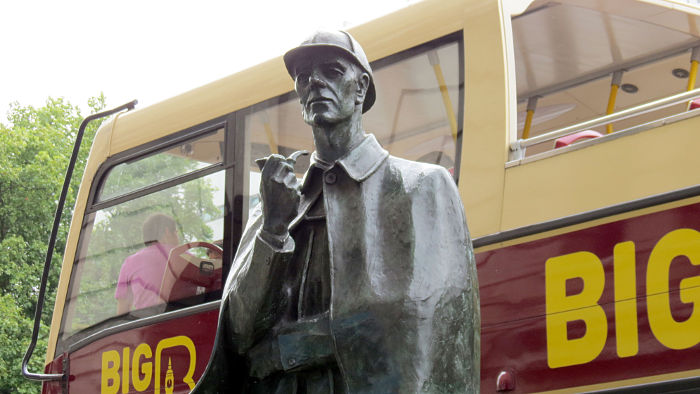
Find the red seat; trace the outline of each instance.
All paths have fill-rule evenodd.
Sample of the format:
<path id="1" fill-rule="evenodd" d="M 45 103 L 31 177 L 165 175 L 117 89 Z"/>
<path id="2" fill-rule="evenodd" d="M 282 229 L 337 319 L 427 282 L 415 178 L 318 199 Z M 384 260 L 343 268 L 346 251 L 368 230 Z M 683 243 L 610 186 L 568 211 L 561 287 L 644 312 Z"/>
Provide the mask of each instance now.
<path id="1" fill-rule="evenodd" d="M 692 100 L 690 103 L 689 110 L 693 110 L 699 108 L 700 108 L 700 98 L 699 98 Z"/>
<path id="2" fill-rule="evenodd" d="M 585 130 L 565 136 L 560 138 L 555 141 L 555 148 L 559 148 L 563 147 L 568 146 L 580 140 L 585 139 L 598 138 L 604 135 L 594 130 Z"/>
<path id="3" fill-rule="evenodd" d="M 215 245 L 204 242 L 194 242 L 181 245 L 171 250 L 167 265 L 162 280 L 160 292 L 160 297 L 166 302 L 178 300 L 220 289 L 222 285 L 222 269 L 221 258 L 215 259 L 202 259 L 187 252 L 191 249 L 197 247 L 203 247 L 216 252 L 221 256 L 222 252 L 220 248 Z"/>

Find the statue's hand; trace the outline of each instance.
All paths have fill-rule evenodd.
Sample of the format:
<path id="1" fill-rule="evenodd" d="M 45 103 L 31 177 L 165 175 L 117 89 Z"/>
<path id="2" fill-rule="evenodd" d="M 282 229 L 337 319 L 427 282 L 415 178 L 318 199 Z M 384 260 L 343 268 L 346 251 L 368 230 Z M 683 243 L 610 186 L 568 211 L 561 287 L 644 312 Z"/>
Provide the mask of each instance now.
<path id="1" fill-rule="evenodd" d="M 272 154 L 268 158 L 258 160 L 258 164 L 262 167 L 260 190 L 263 215 L 263 230 L 273 235 L 283 238 L 288 235 L 288 226 L 297 214 L 300 200 L 300 185 L 294 173 L 294 163 L 301 152 L 295 152 L 288 159 L 278 154 Z"/>

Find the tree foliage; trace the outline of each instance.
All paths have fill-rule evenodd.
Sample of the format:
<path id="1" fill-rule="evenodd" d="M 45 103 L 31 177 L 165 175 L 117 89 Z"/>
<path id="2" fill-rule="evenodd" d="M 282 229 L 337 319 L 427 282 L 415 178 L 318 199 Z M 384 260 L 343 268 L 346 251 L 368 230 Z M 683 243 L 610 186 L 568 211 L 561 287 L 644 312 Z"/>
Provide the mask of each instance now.
<path id="1" fill-rule="evenodd" d="M 21 361 L 30 339 L 39 287 L 48 240 L 58 199 L 78 128 L 83 118 L 79 108 L 62 99 L 49 98 L 43 107 L 24 106 L 14 103 L 10 107 L 6 123 L 0 123 L 0 312 L 3 317 L 0 321 L 0 393 L 40 392 L 41 385 L 27 381 L 20 374 Z M 78 187 L 92 140 L 100 121 L 94 121 L 87 129 L 71 183 L 57 240 L 42 321 L 40 340 L 30 365 L 31 371 L 42 371 L 48 331 L 65 241 Z M 92 114 L 105 107 L 104 95 L 89 99 L 88 105 Z"/>
<path id="2" fill-rule="evenodd" d="M 82 116 L 79 109 L 64 100 L 50 98 L 42 108 L 14 104 L 10 108 L 7 125 L 0 123 L 0 313 L 4 314 L 0 322 L 0 394 L 12 392 L 40 393 L 41 385 L 26 380 L 20 375 L 21 361 L 29 342 L 48 239 L 65 173 Z M 215 228 L 221 229 L 223 211 L 223 182 L 214 175 L 191 180 L 102 209 L 89 215 L 86 228 L 88 241 L 72 272 L 80 280 L 71 285 L 74 293 L 68 306 L 73 311 L 63 327 L 64 334 L 85 333 L 87 328 L 109 320 L 116 315 L 115 289 L 121 266 L 126 257 L 143 247 L 141 228 L 144 221 L 150 214 L 158 212 L 170 215 L 177 223 L 181 241 L 213 241 Z M 100 198 L 105 200 L 188 173 L 211 163 L 190 157 L 197 149 L 196 140 L 144 158 L 118 165 L 108 172 Z M 57 283 L 76 196 L 91 144 L 100 122 L 96 121 L 88 127 L 71 182 L 58 236 L 48 283 L 48 291 L 41 323 L 41 335 L 30 366 L 31 371 L 42 371 Z M 92 113 L 104 108 L 104 96 L 90 99 L 89 105 Z"/>

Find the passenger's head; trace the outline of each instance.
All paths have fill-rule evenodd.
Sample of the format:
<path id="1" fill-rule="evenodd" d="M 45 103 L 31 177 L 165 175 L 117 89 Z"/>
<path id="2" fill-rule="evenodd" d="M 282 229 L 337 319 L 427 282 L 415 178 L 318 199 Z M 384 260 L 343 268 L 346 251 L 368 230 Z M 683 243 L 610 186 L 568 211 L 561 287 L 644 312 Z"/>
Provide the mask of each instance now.
<path id="1" fill-rule="evenodd" d="M 175 245 L 179 243 L 176 225 L 174 219 L 167 215 L 160 213 L 155 213 L 148 217 L 143 224 L 143 236 L 144 244 L 147 246 L 157 242 L 170 245 Z"/>
<path id="2" fill-rule="evenodd" d="M 222 253 L 218 251 L 216 251 L 212 249 L 207 249 L 207 257 L 211 259 L 221 259 L 222 257 Z M 213 242 L 214 245 L 222 249 L 223 251 L 223 240 L 218 240 Z"/>
<path id="3" fill-rule="evenodd" d="M 375 89 L 370 65 L 360 45 L 346 32 L 338 31 L 336 32 L 318 32 L 284 55 L 284 60 L 289 74 L 295 81 L 295 89 L 299 96 L 305 121 L 312 125 L 333 124 L 348 118 L 349 115 L 357 111 L 361 114 L 370 109 L 375 100 Z"/>

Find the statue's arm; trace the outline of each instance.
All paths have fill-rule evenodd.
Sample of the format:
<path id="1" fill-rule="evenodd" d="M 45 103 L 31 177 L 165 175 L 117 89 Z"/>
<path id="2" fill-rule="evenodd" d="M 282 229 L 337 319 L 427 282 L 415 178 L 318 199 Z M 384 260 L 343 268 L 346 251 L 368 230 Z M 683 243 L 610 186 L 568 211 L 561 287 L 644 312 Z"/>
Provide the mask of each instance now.
<path id="1" fill-rule="evenodd" d="M 266 317 L 271 312 L 266 304 L 270 297 L 274 297 L 276 292 L 282 292 L 283 271 L 292 255 L 295 245 L 292 237 L 286 237 L 281 244 L 269 241 L 260 228 L 261 219 L 257 218 L 251 227 L 247 229 L 234 262 L 225 291 L 226 302 L 225 317 L 230 335 L 231 344 L 239 354 L 244 354 L 252 345 L 254 340 L 256 322 L 263 321 Z M 274 315 L 268 317 L 274 320 Z"/>
<path id="2" fill-rule="evenodd" d="M 288 231 L 288 226 L 297 214 L 300 198 L 300 187 L 295 176 L 293 165 L 298 155 L 294 154 L 288 158 L 275 154 L 259 161 L 261 167 L 261 177 L 260 192 L 262 204 L 253 216 L 243 237 L 225 288 L 227 306 L 226 316 L 233 345 L 241 355 L 255 343 L 255 324 L 265 325 L 265 319 L 274 320 L 275 295 L 282 291 L 282 283 L 285 276 L 283 271 L 294 251 L 294 242 Z"/>
<path id="3" fill-rule="evenodd" d="M 246 354 L 252 345 L 255 322 L 259 319 L 261 304 L 275 287 L 279 289 L 279 275 L 275 276 L 276 268 L 284 265 L 294 247 L 293 241 L 286 242 L 281 249 L 268 244 L 259 237 L 262 220 L 262 213 L 259 206 L 251 213 L 247 227 L 241 239 L 240 244 L 225 286 L 214 350 L 205 372 L 192 393 L 201 394 L 232 392 L 239 392 L 249 372 L 249 368 L 245 366 Z"/>

